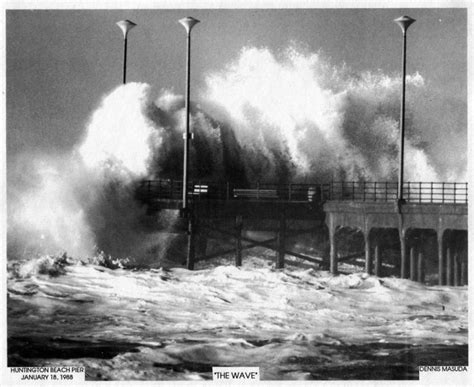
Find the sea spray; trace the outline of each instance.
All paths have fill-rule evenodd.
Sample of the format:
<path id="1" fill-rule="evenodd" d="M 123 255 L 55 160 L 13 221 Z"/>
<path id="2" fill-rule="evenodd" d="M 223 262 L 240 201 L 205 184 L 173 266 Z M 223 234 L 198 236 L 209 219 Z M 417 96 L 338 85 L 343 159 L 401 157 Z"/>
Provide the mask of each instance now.
<path id="1" fill-rule="evenodd" d="M 160 128 L 147 115 L 147 110 L 152 103 L 148 96 L 148 85 L 130 84 L 118 88 L 108 95 L 92 116 L 84 141 L 71 155 L 40 155 L 22 158 L 23 168 L 32 177 L 20 190 L 11 190 L 9 209 L 9 256 L 20 258 L 30 255 L 53 254 L 63 250 L 76 257 L 94 256 L 102 251 L 117 258 L 138 258 L 146 254 L 151 244 L 163 242 L 168 238 L 156 238 L 139 222 L 147 210 L 135 197 L 136 186 L 147 174 L 151 152 L 159 143 Z"/>
<path id="2" fill-rule="evenodd" d="M 23 183 L 20 188 L 14 185 L 8 187 L 8 257 L 20 259 L 43 254 L 54 254 L 60 251 L 67 250 L 70 254 L 78 256 L 87 256 L 94 253 L 95 239 L 87 219 L 87 204 L 94 200 L 95 185 L 92 186 L 90 177 L 83 167 L 80 159 L 71 155 L 29 155 L 29 157 L 17 157 L 15 167 L 18 172 L 23 171 Z"/>
<path id="3" fill-rule="evenodd" d="M 243 48 L 239 57 L 224 70 L 208 75 L 206 89 L 203 94 L 209 105 L 233 127 L 240 145 L 245 148 L 255 149 L 268 160 L 273 160 L 275 154 L 287 154 L 293 178 L 368 180 L 396 180 L 398 149 L 398 126 L 400 77 L 387 75 L 381 72 L 354 74 L 345 66 L 333 66 L 322 54 L 302 53 L 291 47 L 278 57 L 265 48 Z M 408 102 L 406 150 L 407 180 L 433 181 L 439 178 L 421 142 L 415 141 L 419 133 L 414 125 L 413 110 Z M 407 77 L 409 101 L 415 101 L 422 92 L 425 84 L 422 76 L 416 73 Z"/>
<path id="4" fill-rule="evenodd" d="M 149 94 L 150 90 L 149 85 L 138 83 L 131 83 L 117 88 L 104 98 L 100 106 L 94 113 L 88 126 L 85 139 L 79 148 L 79 152 L 86 166 L 90 169 L 101 168 L 117 175 L 123 173 L 122 180 L 126 180 L 146 176 L 148 171 L 148 161 L 151 155 L 152 146 L 156 149 L 160 144 L 161 138 L 159 128 L 149 118 L 146 113 L 151 103 Z"/>

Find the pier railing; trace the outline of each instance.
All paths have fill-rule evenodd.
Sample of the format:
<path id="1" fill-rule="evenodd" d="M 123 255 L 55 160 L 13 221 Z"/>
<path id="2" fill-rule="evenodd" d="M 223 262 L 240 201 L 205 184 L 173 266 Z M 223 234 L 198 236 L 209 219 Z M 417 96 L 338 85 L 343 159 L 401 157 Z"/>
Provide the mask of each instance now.
<path id="1" fill-rule="evenodd" d="M 447 182 L 405 182 L 403 186 L 403 197 L 407 202 L 416 203 L 455 203 L 465 204 L 468 200 L 468 188 L 467 183 Z M 376 201 L 393 201 L 397 200 L 398 183 L 390 182 L 334 182 L 330 183 L 330 200 Z"/>
<path id="2" fill-rule="evenodd" d="M 354 182 L 335 182 L 308 184 L 299 184 L 295 183 L 283 184 L 259 183 L 249 185 L 237 184 L 229 182 L 221 182 L 198 180 L 189 182 L 187 188 L 189 200 L 219 200 L 223 201 L 236 200 L 269 201 L 308 202 L 320 203 L 331 200 L 339 201 L 390 202 L 397 200 L 398 183 L 394 182 L 372 182 L 368 181 Z M 468 183 L 436 182 L 405 182 L 403 188 L 403 196 L 406 201 L 412 203 L 439 203 L 466 204 L 468 200 Z M 168 200 L 182 200 L 182 181 L 176 180 L 147 180 L 140 183 L 137 192 L 137 196 L 144 201 L 157 199 Z"/>

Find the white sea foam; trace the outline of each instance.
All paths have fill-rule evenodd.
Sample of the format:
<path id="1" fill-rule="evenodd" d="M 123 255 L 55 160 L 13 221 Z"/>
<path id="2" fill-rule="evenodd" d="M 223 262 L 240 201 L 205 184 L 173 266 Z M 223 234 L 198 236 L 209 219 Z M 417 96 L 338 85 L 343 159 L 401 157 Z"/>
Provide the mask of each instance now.
<path id="1" fill-rule="evenodd" d="M 122 354 L 112 361 L 95 359 L 93 368 L 99 368 L 113 379 L 144 376 L 128 362 L 143 361 L 142 372 L 148 361 L 171 365 L 192 363 L 246 365 L 250 357 L 268 373 L 273 366 L 276 376 L 287 358 L 323 356 L 325 346 L 329 346 L 327 356 L 337 362 L 337 350 L 349 345 L 367 345 L 375 343 L 409 344 L 422 346 L 467 344 L 467 287 L 431 287 L 396 278 L 378 278 L 360 273 L 333 277 L 327 272 L 287 268 L 282 271 L 273 270 L 257 258 L 247 258 L 243 267 L 223 266 L 193 271 L 181 269 L 134 271 L 119 269 L 113 270 L 88 264 L 64 265 L 65 275 L 55 276 L 32 270 L 27 278 L 11 277 L 8 281 L 10 312 L 9 336 L 27 335 L 34 337 L 55 332 L 56 336 L 94 341 L 132 342 L 141 348 L 139 353 Z M 166 378 L 165 368 L 157 377 L 157 370 L 151 367 L 149 377 Z M 18 315 L 15 311 L 29 305 L 28 317 Z M 75 359 L 76 364 L 91 365 L 91 359 Z M 186 378 L 181 371 L 170 378 Z M 60 330 L 55 329 L 60 315 Z"/>

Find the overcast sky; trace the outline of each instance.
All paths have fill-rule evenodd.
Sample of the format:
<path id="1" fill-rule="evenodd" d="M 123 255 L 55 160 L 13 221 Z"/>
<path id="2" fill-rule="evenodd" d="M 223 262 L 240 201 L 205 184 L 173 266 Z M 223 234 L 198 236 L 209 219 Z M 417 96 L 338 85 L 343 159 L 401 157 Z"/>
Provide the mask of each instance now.
<path id="1" fill-rule="evenodd" d="M 185 80 L 185 30 L 176 20 L 186 16 L 192 16 L 202 21 L 193 30 L 192 98 L 196 99 L 208 73 L 221 69 L 232 60 L 237 58 L 243 46 L 267 47 L 276 52 L 283 50 L 293 42 L 313 52 L 320 50 L 336 65 L 344 63 L 356 72 L 381 69 L 385 73 L 393 75 L 400 72 L 401 62 L 402 34 L 393 19 L 406 14 L 418 20 L 408 29 L 408 73 L 419 72 L 430 85 L 456 99 L 467 101 L 467 11 L 459 9 L 355 9 L 171 10 L 6 10 L 7 98 L 7 150 L 9 158 L 22 151 L 69 151 L 81 138 L 90 115 L 100 102 L 100 98 L 122 82 L 123 36 L 115 23 L 122 19 L 129 19 L 139 25 L 129 35 L 127 80 L 150 83 L 157 93 L 161 88 L 173 88 L 177 94 L 184 94 Z"/>

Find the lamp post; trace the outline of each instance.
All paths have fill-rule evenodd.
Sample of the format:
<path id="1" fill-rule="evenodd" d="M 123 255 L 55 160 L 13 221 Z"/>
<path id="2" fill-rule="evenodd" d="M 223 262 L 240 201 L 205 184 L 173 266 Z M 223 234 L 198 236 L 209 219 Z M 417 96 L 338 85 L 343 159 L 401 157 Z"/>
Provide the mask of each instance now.
<path id="1" fill-rule="evenodd" d="M 185 101 L 186 119 L 184 139 L 184 154 L 183 171 L 182 210 L 183 215 L 187 215 L 188 210 L 187 191 L 188 174 L 189 154 L 189 141 L 191 137 L 189 126 L 190 106 L 189 100 L 190 98 L 190 67 L 191 57 L 190 59 L 191 51 L 191 30 L 195 24 L 199 23 L 200 21 L 191 17 L 187 17 L 179 20 L 186 30 L 187 34 L 187 44 L 186 67 L 186 94 Z"/>
<path id="2" fill-rule="evenodd" d="M 403 195 L 404 166 L 404 134 L 405 104 L 405 89 L 406 67 L 406 32 L 408 28 L 416 20 L 406 16 L 402 16 L 394 20 L 401 28 L 403 33 L 403 40 L 402 63 L 402 84 L 401 97 L 400 120 L 400 148 L 399 163 L 398 190 L 397 197 L 399 206 L 404 202 Z"/>
<path id="3" fill-rule="evenodd" d="M 123 84 L 127 83 L 126 82 L 126 70 L 127 50 L 127 36 L 129 31 L 136 26 L 136 24 L 128 20 L 123 20 L 116 23 L 119 26 L 123 33 L 124 37 L 124 51 L 123 72 Z"/>

